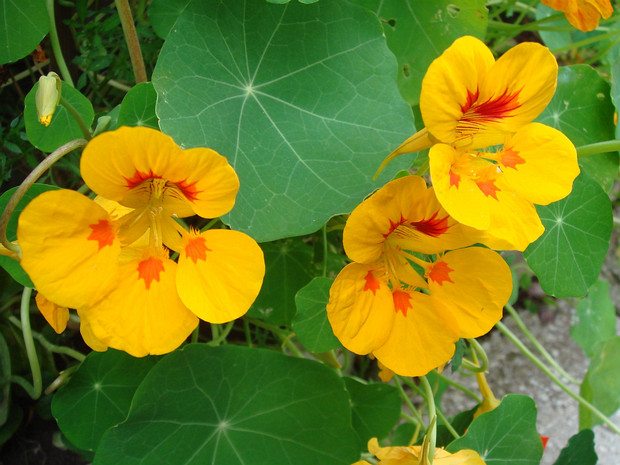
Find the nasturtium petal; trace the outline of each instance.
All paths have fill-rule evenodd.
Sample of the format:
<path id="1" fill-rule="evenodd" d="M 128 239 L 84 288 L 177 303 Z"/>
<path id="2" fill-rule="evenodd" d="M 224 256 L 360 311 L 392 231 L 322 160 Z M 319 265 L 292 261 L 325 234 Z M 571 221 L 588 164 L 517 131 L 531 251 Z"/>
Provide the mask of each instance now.
<path id="1" fill-rule="evenodd" d="M 613 12 L 613 7 L 610 0 L 541 0 L 542 3 L 556 10 L 564 12 L 566 18 L 572 26 L 580 30 L 585 32 L 594 30 L 598 27 L 601 17 L 606 18 L 610 17 Z"/>
<path id="2" fill-rule="evenodd" d="M 454 343 L 458 340 L 458 327 L 455 320 L 449 315 L 444 312 L 437 311 L 430 296 L 422 293 L 398 290 L 394 292 L 401 296 L 400 304 L 392 305 L 392 310 L 395 314 L 390 329 L 389 336 L 382 346 L 372 351 L 376 358 L 384 365 L 397 374 L 404 376 L 424 376 L 433 369 L 447 362 L 453 356 L 455 349 Z M 398 301 L 398 297 L 392 297 Z"/>
<path id="3" fill-rule="evenodd" d="M 433 279 L 435 273 L 429 272 L 429 286 L 432 303 L 458 324 L 460 338 L 475 338 L 485 334 L 501 319 L 503 307 L 507 302 L 512 290 L 512 275 L 509 267 L 498 253 L 482 247 L 470 247 L 449 252 L 439 258 L 433 265 L 431 270 L 437 269 L 437 278 Z"/>
<path id="4" fill-rule="evenodd" d="M 210 149 L 205 148 L 181 149 L 172 138 L 152 128 L 140 127 L 122 127 L 117 130 L 103 133 L 91 140 L 83 152 L 80 165 L 81 174 L 87 185 L 99 195 L 132 208 L 146 206 L 151 192 L 141 184 L 151 179 L 160 179 L 173 184 L 178 195 L 172 195 L 164 200 L 164 208 L 167 201 L 172 202 L 168 213 L 183 217 L 196 214 L 205 218 L 214 218 L 226 213 L 232 208 L 239 185 L 237 176 L 225 158 Z"/>
<path id="5" fill-rule="evenodd" d="M 57 305 L 72 308 L 79 308 L 92 305 L 104 296 L 117 282 L 117 259 L 120 253 L 120 244 L 108 214 L 104 209 L 88 198 L 74 191 L 68 190 L 57 190 L 43 193 L 30 202 L 19 217 L 17 236 L 22 252 L 21 265 L 28 274 L 39 291 Z"/>
<path id="6" fill-rule="evenodd" d="M 246 234 L 236 231 L 220 229 L 206 231 L 200 234 L 190 233 L 184 239 L 184 247 L 180 253 L 176 279 L 178 292 L 182 302 L 198 317 L 211 323 L 224 323 L 238 318 L 246 313 L 256 298 L 262 285 L 265 269 L 263 252 L 256 242 Z"/>
<path id="7" fill-rule="evenodd" d="M 413 132 L 411 109 L 401 97 L 396 84 L 397 63 L 386 44 L 381 25 L 374 14 L 353 2 L 327 0 L 305 5 L 297 1 L 278 6 L 262 0 L 234 2 L 221 1 L 191 2 L 178 18 L 163 47 L 153 74 L 153 83 L 158 94 L 157 111 L 162 129 L 185 147 L 209 146 L 228 158 L 239 176 L 241 185 L 235 208 L 223 219 L 234 229 L 242 230 L 261 242 L 314 232 L 332 216 L 350 211 L 369 193 L 406 164 L 407 160 L 397 161 L 375 182 L 371 177 L 386 153 Z"/>
<path id="8" fill-rule="evenodd" d="M 80 333 L 85 343 L 93 350 L 97 352 L 102 352 L 108 350 L 108 345 L 99 340 L 94 334 L 87 317 L 83 317 L 86 310 L 82 309 L 83 310 L 78 309 L 77 312 L 80 317 Z"/>
<path id="9" fill-rule="evenodd" d="M 48 300 L 42 293 L 37 293 L 35 297 L 35 301 L 38 309 L 56 333 L 62 333 L 66 327 L 70 315 L 68 308 L 59 306 Z"/>
<path id="10" fill-rule="evenodd" d="M 122 350 L 136 357 L 168 353 L 181 345 L 198 324 L 198 319 L 185 306 L 179 298 L 176 287 L 176 278 L 177 264 L 167 257 L 167 253 L 162 250 L 145 253 L 120 266 L 118 271 L 119 281 L 114 290 L 98 303 L 81 312 L 81 318 L 87 321 L 95 337 L 104 344 L 115 349 Z"/>
<path id="11" fill-rule="evenodd" d="M 335 335 L 348 350 L 361 355 L 366 355 L 383 345 L 390 336 L 395 316 L 392 294 L 387 284 L 381 277 L 382 272 L 377 270 L 371 265 L 352 263 L 346 266 L 335 279 L 330 291 L 330 297 L 327 307 L 327 315 Z"/>
<path id="12" fill-rule="evenodd" d="M 545 205 L 566 197 L 572 189 L 573 182 L 579 173 L 576 150 L 571 141 L 558 130 L 538 123 L 531 123 L 523 127 L 505 141 L 504 146 L 498 161 L 505 179 L 518 194 L 535 204 Z"/>

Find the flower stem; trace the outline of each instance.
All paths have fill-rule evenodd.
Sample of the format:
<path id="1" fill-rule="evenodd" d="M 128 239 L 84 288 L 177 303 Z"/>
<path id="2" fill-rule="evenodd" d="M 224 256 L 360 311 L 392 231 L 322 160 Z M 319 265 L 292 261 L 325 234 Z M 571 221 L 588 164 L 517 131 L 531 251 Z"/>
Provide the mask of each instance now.
<path id="1" fill-rule="evenodd" d="M 128 49 L 134 73 L 135 79 L 137 84 L 147 82 L 147 77 L 142 54 L 139 43 L 133 18 L 128 0 L 115 0 L 115 4 L 118 12 Z"/>
<path id="2" fill-rule="evenodd" d="M 46 170 L 66 154 L 87 144 L 87 140 L 83 139 L 76 139 L 65 144 L 57 149 L 44 159 L 24 180 L 9 200 L 0 218 L 0 243 L 10 250 L 21 256 L 21 251 L 18 245 L 11 242 L 7 239 L 6 232 L 9 221 L 16 207 L 27 191 Z"/>
<path id="3" fill-rule="evenodd" d="M 63 97 L 61 95 L 60 102 L 69 112 L 74 119 L 78 124 L 83 135 L 86 140 L 91 140 L 91 133 L 89 129 L 81 115 L 74 106 Z"/>
<path id="4" fill-rule="evenodd" d="M 395 380 L 395 384 L 400 394 L 401 399 L 408 407 L 418 423 L 424 424 L 423 420 L 420 414 L 413 404 L 404 390 L 402 386 L 402 382 L 406 381 L 397 375 L 395 375 L 393 379 Z"/>
<path id="5" fill-rule="evenodd" d="M 20 313 L 23 338 L 27 356 L 30 365 L 33 381 L 32 390 L 27 393 L 34 399 L 38 399 L 41 395 L 42 389 L 42 378 L 40 366 L 36 351 L 30 323 L 30 318 L 29 314 L 30 308 L 30 300 L 32 293 L 32 288 L 24 287 L 21 300 Z"/>
<path id="6" fill-rule="evenodd" d="M 569 374 L 560 366 L 527 328 L 512 305 L 508 303 L 505 307 L 515 321 L 517 325 L 528 339 L 540 353 L 556 371 L 559 374 L 573 384 L 579 385 L 581 383 Z"/>
<path id="7" fill-rule="evenodd" d="M 489 364 L 488 358 L 484 349 L 476 340 L 472 338 L 467 339 L 472 349 L 472 353 L 474 358 L 474 363 L 464 358 L 463 361 L 463 367 L 467 369 L 476 373 L 482 373 L 487 371 Z M 477 356 L 480 356 L 482 362 L 478 363 Z"/>
<path id="8" fill-rule="evenodd" d="M 53 52 L 59 70 L 62 76 L 64 81 L 74 88 L 75 86 L 71 76 L 63 56 L 58 36 L 58 34 L 55 22 L 54 0 L 46 0 L 46 6 L 50 21 L 50 29 L 49 34 Z"/>
<path id="9" fill-rule="evenodd" d="M 473 399 L 478 403 L 483 401 L 472 391 L 453 380 L 449 378 L 444 375 L 437 372 L 436 375 L 445 382 L 450 385 L 460 390 Z"/>
<path id="10" fill-rule="evenodd" d="M 419 378 L 425 390 L 426 395 L 425 395 L 428 406 L 429 417 L 431 424 L 431 429 L 427 432 L 427 436 L 429 443 L 429 448 L 428 459 L 430 464 L 432 465 L 434 456 L 437 432 L 436 423 L 437 412 L 434 400 L 434 394 L 426 375 Z"/>
<path id="11" fill-rule="evenodd" d="M 598 154 L 603 153 L 612 152 L 620 150 L 620 140 L 610 140 L 581 146 L 576 149 L 578 157 Z"/>
<path id="12" fill-rule="evenodd" d="M 227 323 L 220 332 L 218 327 L 218 332 L 213 332 L 214 336 L 212 341 L 211 341 L 206 345 L 214 346 L 218 346 L 222 344 L 226 339 L 226 338 L 231 331 L 234 325 L 235 321 L 234 320 Z M 218 326 L 219 325 L 210 325 L 214 330 L 214 326 Z"/>
<path id="13" fill-rule="evenodd" d="M 556 54 L 595 43 L 603 40 L 610 37 L 620 34 L 620 30 L 612 30 L 612 31 L 602 34 L 586 39 L 552 50 L 551 49 L 551 53 Z"/>
<path id="14" fill-rule="evenodd" d="M 458 433 L 447 419 L 443 413 L 439 408 L 436 408 L 436 411 L 439 418 L 440 418 L 444 425 L 455 439 L 461 438 L 460 437 Z"/>
<path id="15" fill-rule="evenodd" d="M 51 352 L 61 354 L 67 355 L 71 357 L 80 362 L 85 359 L 85 355 L 69 347 L 56 345 L 48 341 L 42 334 L 32 330 L 32 337 L 37 340 L 45 349 Z M 23 326 L 21 322 L 16 317 L 10 316 L 8 320 L 21 330 L 23 331 Z"/>
<path id="16" fill-rule="evenodd" d="M 513 333 L 502 323 L 498 322 L 495 326 L 528 358 L 535 365 L 548 377 L 566 393 L 584 407 L 591 411 L 597 417 L 610 427 L 609 428 L 620 436 L 620 428 L 616 425 L 605 415 L 589 402 L 578 394 L 574 392 L 563 382 L 537 357 L 519 340 L 517 336 Z"/>

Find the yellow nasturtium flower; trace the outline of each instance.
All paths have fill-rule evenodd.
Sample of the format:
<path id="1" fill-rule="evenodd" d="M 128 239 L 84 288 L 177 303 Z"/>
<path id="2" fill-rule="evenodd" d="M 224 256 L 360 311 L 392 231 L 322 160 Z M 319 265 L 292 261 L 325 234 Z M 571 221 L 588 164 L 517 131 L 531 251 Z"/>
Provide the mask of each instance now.
<path id="1" fill-rule="evenodd" d="M 609 18 L 613 12 L 613 8 L 611 4 L 610 0 L 540 0 L 543 4 L 556 10 L 564 12 L 567 19 L 571 25 L 584 32 L 591 31 L 597 28 L 601 17 L 605 19 Z"/>
<path id="2" fill-rule="evenodd" d="M 196 326 L 199 318 L 212 323 L 223 323 L 237 318 L 246 312 L 257 295 L 264 275 L 264 262 L 261 249 L 254 240 L 241 232 L 226 230 L 195 231 L 186 229 L 177 219 L 196 215 L 206 218 L 216 218 L 232 209 L 239 184 L 237 176 L 224 157 L 207 148 L 181 149 L 171 138 L 153 129 L 123 127 L 96 137 L 83 150 L 80 169 L 86 184 L 102 198 L 96 202 L 71 190 L 48 191 L 35 198 L 19 216 L 18 240 L 22 250 L 21 264 L 39 291 L 56 304 L 77 309 L 85 325 L 83 334 L 87 343 L 97 351 L 109 346 L 137 356 L 170 352 L 180 345 Z M 179 254 L 178 263 L 170 258 L 170 250 Z"/>
<path id="3" fill-rule="evenodd" d="M 368 443 L 368 450 L 379 459 L 378 465 L 425 465 L 430 462 L 424 462 L 423 446 L 410 446 L 380 447 L 377 438 L 371 438 Z M 485 465 L 485 463 L 477 452 L 472 450 L 467 449 L 461 450 L 453 454 L 448 452 L 442 448 L 436 448 L 434 453 L 433 464 L 444 465 Z M 360 461 L 353 465 L 370 465 L 367 461 Z"/>
<path id="4" fill-rule="evenodd" d="M 501 318 L 503 306 L 511 293 L 512 281 L 509 268 L 497 253 L 481 247 L 462 248 L 480 241 L 479 232 L 455 222 L 437 201 L 432 188 L 427 188 L 423 179 L 416 176 L 407 176 L 390 182 L 357 207 L 351 214 L 344 229 L 344 246 L 347 256 L 353 261 L 342 270 L 332 285 L 327 311 L 334 333 L 346 348 L 360 355 L 373 354 L 383 365 L 399 375 L 420 376 L 447 362 L 454 354 L 454 342 L 462 337 L 471 338 L 483 335 Z"/>

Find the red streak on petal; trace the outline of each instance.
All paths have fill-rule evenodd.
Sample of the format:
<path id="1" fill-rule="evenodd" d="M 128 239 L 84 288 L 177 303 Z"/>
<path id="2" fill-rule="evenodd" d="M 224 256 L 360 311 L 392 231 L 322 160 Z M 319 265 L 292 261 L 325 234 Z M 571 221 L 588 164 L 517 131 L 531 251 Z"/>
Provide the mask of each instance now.
<path id="1" fill-rule="evenodd" d="M 498 200 L 497 196 L 497 192 L 501 190 L 500 189 L 496 187 L 493 180 L 488 180 L 490 181 L 482 181 L 476 182 L 477 185 L 482 192 L 488 197 L 492 197 L 496 200 Z"/>
<path id="2" fill-rule="evenodd" d="M 183 194 L 189 201 L 193 201 L 197 200 L 197 197 L 200 192 L 196 187 L 197 181 L 191 182 L 193 183 L 188 183 L 187 180 L 183 180 L 174 184 L 180 189 Z"/>
<path id="3" fill-rule="evenodd" d="M 500 162 L 503 166 L 515 169 L 517 164 L 524 164 L 525 160 L 519 156 L 519 152 L 510 148 L 504 150 L 501 154 L 501 158 Z"/>
<path id="4" fill-rule="evenodd" d="M 131 178 L 124 177 L 126 182 L 126 186 L 130 189 L 132 189 L 140 184 L 144 181 L 148 179 L 161 178 L 161 176 L 156 174 L 151 170 L 147 173 L 139 172 L 141 171 L 136 170 L 134 174 Z"/>
<path id="5" fill-rule="evenodd" d="M 380 281 L 372 275 L 372 270 L 370 270 L 367 274 L 364 279 L 365 279 L 366 283 L 363 289 L 363 291 L 368 291 L 368 290 L 372 291 L 373 295 L 376 295 L 376 291 L 380 288 Z"/>
<path id="6" fill-rule="evenodd" d="M 397 290 L 392 293 L 394 305 L 396 313 L 401 312 L 406 318 L 408 309 L 413 307 L 410 302 L 412 296 L 408 292 Z"/>
<path id="7" fill-rule="evenodd" d="M 169 183 L 176 186 L 189 201 L 195 201 L 200 192 L 196 187 L 197 181 L 190 183 L 186 180 L 183 180 L 175 182 L 169 180 L 165 180 Z M 130 190 L 147 180 L 152 179 L 163 179 L 162 175 L 157 175 L 151 169 L 148 173 L 144 173 L 137 170 L 131 178 L 124 177 L 126 185 Z"/>
<path id="8" fill-rule="evenodd" d="M 91 234 L 87 237 L 87 241 L 88 240 L 98 241 L 98 250 L 100 250 L 106 246 L 112 246 L 113 242 L 116 237 L 114 230 L 112 226 L 108 220 L 99 220 L 98 223 L 89 225 L 92 230 Z"/>
<path id="9" fill-rule="evenodd" d="M 160 274 L 164 269 L 163 262 L 160 258 L 150 257 L 139 263 L 137 269 L 139 278 L 144 280 L 146 289 L 149 290 L 153 280 L 159 282 L 160 278 Z"/>
<path id="10" fill-rule="evenodd" d="M 460 175 L 456 174 L 451 170 L 449 172 L 450 182 L 450 186 L 454 186 L 458 188 L 459 183 L 461 178 Z"/>
<path id="11" fill-rule="evenodd" d="M 446 262 L 442 261 L 438 261 L 432 264 L 428 272 L 428 278 L 441 285 L 446 281 L 452 283 L 454 283 L 448 274 L 454 270 L 449 267 Z"/>
<path id="12" fill-rule="evenodd" d="M 403 224 L 407 221 L 401 214 L 401 218 L 398 222 L 394 222 L 390 219 L 389 218 L 390 226 L 389 230 L 387 233 L 383 234 L 383 237 L 386 238 L 399 226 Z"/>
<path id="13" fill-rule="evenodd" d="M 460 122 L 475 122 L 479 123 L 488 122 L 496 122 L 510 115 L 510 113 L 520 107 L 518 96 L 520 91 L 513 93 L 508 93 L 508 88 L 499 96 L 495 98 L 491 98 L 483 102 L 478 102 L 479 94 L 478 88 L 474 94 L 468 89 L 467 99 L 464 105 L 460 105 L 463 115 Z"/>
<path id="14" fill-rule="evenodd" d="M 211 250 L 206 245 L 206 238 L 198 236 L 200 237 L 194 237 L 188 240 L 185 245 L 185 249 L 186 257 L 190 258 L 195 264 L 199 259 L 205 262 L 206 258 L 206 252 Z"/>
<path id="15" fill-rule="evenodd" d="M 435 238 L 447 232 L 449 228 L 448 223 L 448 215 L 442 218 L 438 218 L 438 212 L 435 212 L 430 218 L 417 222 L 412 222 L 409 224 L 417 230 L 424 234 Z"/>

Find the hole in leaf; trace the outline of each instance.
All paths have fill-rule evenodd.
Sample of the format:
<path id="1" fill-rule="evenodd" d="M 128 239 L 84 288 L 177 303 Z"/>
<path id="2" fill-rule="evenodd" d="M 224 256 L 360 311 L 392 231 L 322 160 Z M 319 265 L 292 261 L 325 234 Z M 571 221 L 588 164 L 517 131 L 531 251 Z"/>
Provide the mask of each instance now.
<path id="1" fill-rule="evenodd" d="M 411 74 L 409 65 L 405 63 L 402 68 L 403 74 L 405 78 L 410 78 Z"/>
<path id="2" fill-rule="evenodd" d="M 450 17 L 455 18 L 459 15 L 461 10 L 460 7 L 454 4 L 450 4 L 446 6 L 446 10 L 447 12 Z"/>
<path id="3" fill-rule="evenodd" d="M 394 30 L 395 30 L 396 22 L 397 21 L 393 18 L 388 20 L 382 19 L 381 20 L 381 21 L 387 24 Z"/>

